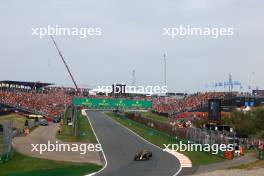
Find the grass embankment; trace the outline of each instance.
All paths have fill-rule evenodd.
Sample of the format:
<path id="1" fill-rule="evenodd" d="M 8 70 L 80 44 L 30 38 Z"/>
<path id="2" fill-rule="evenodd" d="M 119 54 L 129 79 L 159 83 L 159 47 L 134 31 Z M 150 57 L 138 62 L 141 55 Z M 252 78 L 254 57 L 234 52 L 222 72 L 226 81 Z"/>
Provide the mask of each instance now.
<path id="1" fill-rule="evenodd" d="M 4 115 L 0 117 L 0 124 L 4 123 L 6 121 L 12 121 L 13 123 L 13 127 L 20 129 L 24 129 L 25 125 L 25 121 L 28 119 L 26 117 L 13 113 L 12 114 Z"/>
<path id="2" fill-rule="evenodd" d="M 64 123 L 61 127 L 61 133 L 56 135 L 57 138 L 63 141 L 68 142 L 86 142 L 97 143 L 96 138 L 94 134 L 90 124 L 87 118 L 87 117 L 82 115 L 80 110 L 77 111 L 77 126 L 76 137 L 74 134 L 74 130 L 72 127 L 72 126 L 67 125 L 67 117 L 71 115 L 72 113 L 72 107 L 68 107 L 65 113 Z"/>
<path id="3" fill-rule="evenodd" d="M 112 113 L 106 113 L 107 115 L 116 121 L 123 125 L 127 127 L 142 137 L 152 143 L 162 148 L 165 148 L 163 144 L 172 144 L 172 141 L 168 138 L 166 138 L 162 136 L 153 134 L 151 131 L 152 131 L 152 129 L 148 127 L 134 121 L 130 120 L 126 118 L 120 118 L 116 116 Z M 187 151 L 185 152 L 181 152 L 190 158 L 192 162 L 193 165 L 203 165 L 215 163 L 223 161 L 225 159 L 217 155 L 213 155 L 206 152 L 193 152 Z"/>
<path id="4" fill-rule="evenodd" d="M 147 112 L 140 112 L 139 115 L 140 113 L 142 117 L 154 120 L 165 123 L 168 123 L 169 121 L 167 117 L 157 114 L 153 113 L 149 111 Z"/>
<path id="5" fill-rule="evenodd" d="M 52 176 L 56 175 L 71 176 L 79 176 L 84 175 L 95 172 L 101 169 L 101 166 L 96 165 L 92 164 L 78 164 L 66 162 L 54 161 L 43 159 L 28 157 L 18 153 L 15 153 L 13 159 L 6 163 L 2 164 L 0 164 L 0 175 L 7 176 Z"/>

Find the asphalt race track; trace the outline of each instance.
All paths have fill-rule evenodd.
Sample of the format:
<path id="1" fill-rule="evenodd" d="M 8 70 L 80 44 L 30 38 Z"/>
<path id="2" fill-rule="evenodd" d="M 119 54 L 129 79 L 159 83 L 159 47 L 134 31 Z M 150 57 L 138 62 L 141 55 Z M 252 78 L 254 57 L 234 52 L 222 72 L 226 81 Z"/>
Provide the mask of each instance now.
<path id="1" fill-rule="evenodd" d="M 100 142 L 104 151 L 107 161 L 107 165 L 105 169 L 95 175 L 98 176 L 172 176 L 176 174 L 180 169 L 180 164 L 178 160 L 172 155 L 157 148 L 138 137 L 122 126 L 116 123 L 104 114 L 98 111 L 86 111 L 89 117 L 93 127 Z M 143 149 L 148 149 L 152 151 L 153 157 L 148 161 L 134 161 L 134 154 Z"/>

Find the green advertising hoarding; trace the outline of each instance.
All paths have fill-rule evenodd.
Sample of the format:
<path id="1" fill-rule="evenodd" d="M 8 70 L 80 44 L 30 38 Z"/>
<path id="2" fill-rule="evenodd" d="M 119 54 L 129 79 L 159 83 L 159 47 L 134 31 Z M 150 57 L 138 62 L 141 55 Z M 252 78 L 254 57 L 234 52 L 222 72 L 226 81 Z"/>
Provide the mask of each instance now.
<path id="1" fill-rule="evenodd" d="M 86 108 L 99 109 L 114 109 L 118 108 L 125 109 L 148 109 L 152 107 L 152 103 L 151 101 L 141 100 L 137 100 L 119 99 L 114 99 L 108 98 L 110 99 L 89 98 L 74 98 L 72 102 L 74 105 L 79 106 L 85 106 Z"/>

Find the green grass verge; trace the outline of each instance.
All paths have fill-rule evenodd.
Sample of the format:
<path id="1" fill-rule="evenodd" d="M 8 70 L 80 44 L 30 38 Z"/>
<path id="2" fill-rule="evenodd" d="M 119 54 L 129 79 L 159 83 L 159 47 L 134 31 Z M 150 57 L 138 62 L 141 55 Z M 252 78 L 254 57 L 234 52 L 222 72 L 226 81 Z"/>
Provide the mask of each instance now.
<path id="1" fill-rule="evenodd" d="M 140 113 L 142 117 L 147 118 L 161 122 L 165 123 L 169 122 L 168 118 L 164 116 L 150 112 L 150 111 L 146 112 L 140 112 L 139 115 Z"/>
<path id="2" fill-rule="evenodd" d="M 78 129 L 77 138 L 81 140 L 79 141 L 88 140 L 89 142 L 96 143 L 97 143 L 97 141 L 94 133 L 93 132 L 91 125 L 89 122 L 89 121 L 86 116 L 83 116 L 79 110 L 78 112 L 78 118 L 77 125 Z"/>
<path id="3" fill-rule="evenodd" d="M 70 125 L 69 127 L 66 123 L 65 124 L 66 120 L 64 120 L 64 125 L 61 126 L 61 133 L 59 134 L 57 133 L 56 137 L 61 140 L 67 142 L 86 142 L 97 143 L 97 141 L 90 124 L 86 116 L 83 116 L 79 110 L 78 109 L 77 116 L 77 131 L 76 136 L 74 136 L 73 129 Z M 66 117 L 71 113 L 71 109 L 69 107 L 66 111 Z"/>
<path id="4" fill-rule="evenodd" d="M 112 113 L 106 113 L 106 115 L 107 115 L 121 124 L 127 127 L 145 139 L 154 144 L 162 148 L 166 148 L 162 145 L 165 144 L 172 144 L 172 141 L 162 136 L 151 133 L 152 130 L 148 127 L 141 124 L 133 121 L 126 118 L 120 118 L 116 116 Z M 190 158 L 192 162 L 193 165 L 205 165 L 219 162 L 224 161 L 224 158 L 221 157 L 217 155 L 213 155 L 209 153 L 205 152 L 193 152 L 188 151 L 184 152 L 181 152 Z"/>
<path id="5" fill-rule="evenodd" d="M 59 175 L 62 176 L 80 176 L 95 172 L 101 169 L 102 167 L 98 165 L 92 164 L 78 164 L 66 162 L 55 161 L 43 159 L 34 158 L 25 156 L 21 154 L 15 152 L 14 154 L 14 158 L 8 162 L 6 163 L 0 164 L 0 175 L 3 176 L 57 176 Z"/>
<path id="6" fill-rule="evenodd" d="M 56 138 L 60 139 L 61 141 L 70 142 L 76 142 L 78 140 L 73 134 L 73 129 L 72 127 L 67 125 L 68 124 L 65 124 L 61 126 L 61 131 L 60 135 L 59 133 L 56 134 Z"/>

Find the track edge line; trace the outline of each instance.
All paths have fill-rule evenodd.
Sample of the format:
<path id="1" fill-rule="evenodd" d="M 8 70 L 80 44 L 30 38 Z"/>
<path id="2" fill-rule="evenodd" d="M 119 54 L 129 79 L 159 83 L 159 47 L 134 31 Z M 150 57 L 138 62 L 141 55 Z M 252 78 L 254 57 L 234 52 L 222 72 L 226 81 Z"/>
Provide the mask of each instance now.
<path id="1" fill-rule="evenodd" d="M 92 176 L 101 172 L 107 167 L 107 159 L 103 150 L 103 146 L 102 148 L 102 152 L 105 162 L 105 163 L 102 169 L 100 169 L 100 170 L 90 174 L 84 176 Z M 89 122 L 95 136 L 98 143 L 101 145 L 100 141 L 97 136 L 97 134 L 96 134 L 92 124 L 90 120 L 90 118 L 86 112 L 88 110 L 84 110 L 87 118 Z"/>

